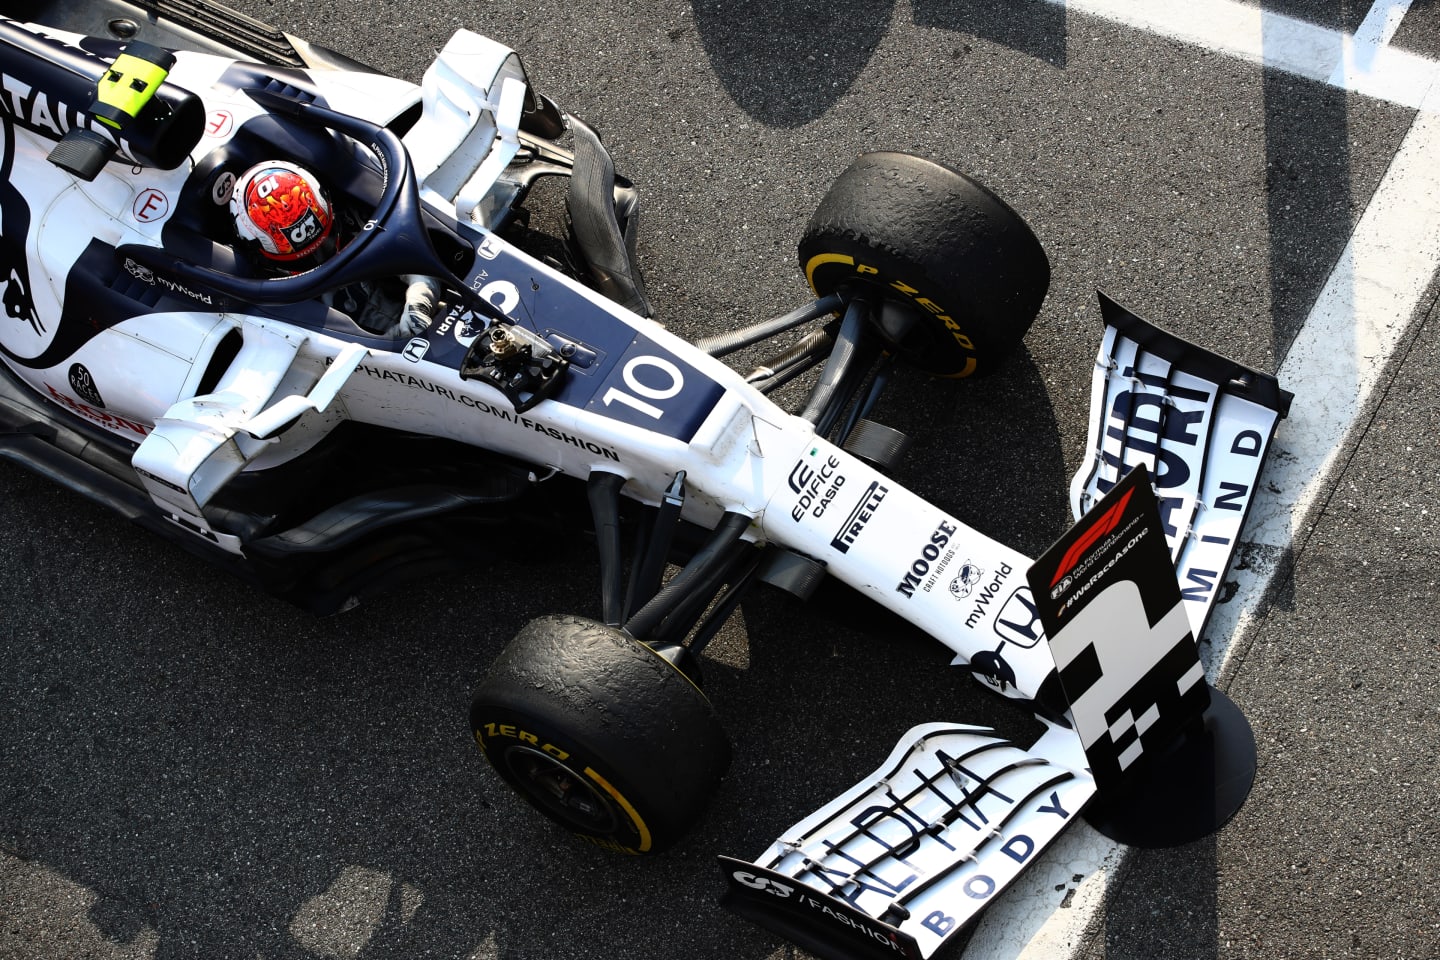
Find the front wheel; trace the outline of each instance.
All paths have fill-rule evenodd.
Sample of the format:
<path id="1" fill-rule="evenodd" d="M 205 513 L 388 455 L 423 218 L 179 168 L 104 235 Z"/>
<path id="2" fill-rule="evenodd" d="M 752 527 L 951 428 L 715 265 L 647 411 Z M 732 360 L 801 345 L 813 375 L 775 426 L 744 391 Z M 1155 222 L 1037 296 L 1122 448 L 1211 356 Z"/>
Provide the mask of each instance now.
<path id="1" fill-rule="evenodd" d="M 548 616 L 530 622 L 506 648 L 475 692 L 471 712 L 472 733 L 497 773 L 539 811 L 587 841 L 617 852 L 648 855 L 672 845 L 699 819 L 730 763 L 730 746 L 711 704 L 701 691 L 674 666 L 622 631 L 576 616 Z"/>
<path id="2" fill-rule="evenodd" d="M 1049 286 L 1049 263 L 1039 242 L 1020 215 L 981 184 L 946 167 L 907 153 L 879 152 L 861 155 L 836 179 L 814 213 L 799 244 L 800 264 L 818 296 L 838 292 L 872 301 L 872 314 L 891 347 L 919 368 L 942 376 L 963 377 L 990 374 L 1017 347 L 1037 314 Z"/>

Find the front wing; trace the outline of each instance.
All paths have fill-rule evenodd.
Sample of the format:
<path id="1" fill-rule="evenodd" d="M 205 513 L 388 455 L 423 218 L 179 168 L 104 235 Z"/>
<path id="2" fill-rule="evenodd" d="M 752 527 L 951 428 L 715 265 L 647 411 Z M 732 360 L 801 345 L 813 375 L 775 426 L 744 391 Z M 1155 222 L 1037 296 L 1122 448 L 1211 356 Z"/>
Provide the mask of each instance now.
<path id="1" fill-rule="evenodd" d="M 910 729 L 877 771 L 790 829 L 753 862 L 721 857 L 727 907 L 826 958 L 927 957 L 970 922 L 1058 836 L 1097 791 L 1080 736 L 1071 726 L 1046 721 L 1046 732 L 1027 749 L 999 739 L 983 728 L 932 722 Z M 1274 379 L 1168 334 L 1101 295 L 1106 328 L 1093 376 L 1089 458 L 1072 483 L 1072 500 L 1077 518 L 1092 507 L 1135 465 L 1149 469 L 1193 637 L 1199 637 L 1240 536 L 1270 441 L 1292 398 Z"/>

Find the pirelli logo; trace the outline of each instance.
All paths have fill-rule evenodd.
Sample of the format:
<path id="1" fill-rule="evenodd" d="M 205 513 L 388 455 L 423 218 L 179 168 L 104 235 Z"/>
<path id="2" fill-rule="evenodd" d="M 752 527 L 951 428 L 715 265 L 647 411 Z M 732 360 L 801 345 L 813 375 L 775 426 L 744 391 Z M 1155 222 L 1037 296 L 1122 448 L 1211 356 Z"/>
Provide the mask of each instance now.
<path id="1" fill-rule="evenodd" d="M 831 541 L 831 546 L 842 553 L 846 553 L 862 532 L 880 506 L 889 488 L 877 481 L 870 483 Z"/>

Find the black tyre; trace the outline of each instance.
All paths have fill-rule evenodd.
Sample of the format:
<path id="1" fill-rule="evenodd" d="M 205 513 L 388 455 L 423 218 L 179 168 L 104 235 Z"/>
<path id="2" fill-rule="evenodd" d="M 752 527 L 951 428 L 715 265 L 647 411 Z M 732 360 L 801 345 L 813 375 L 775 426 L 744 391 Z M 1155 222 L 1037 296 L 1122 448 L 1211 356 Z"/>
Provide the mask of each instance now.
<path id="1" fill-rule="evenodd" d="M 883 308 L 874 312 L 882 332 L 899 353 L 921 369 L 943 376 L 962 377 L 990 374 L 1019 344 L 1038 312 L 1049 285 L 1049 264 L 1041 245 L 1020 215 L 982 185 L 939 164 L 905 153 L 877 152 L 861 155 L 836 179 L 813 215 L 799 245 L 800 264 L 817 296 L 839 291 L 878 300 Z"/>
<path id="2" fill-rule="evenodd" d="M 680 839 L 701 815 L 730 763 L 730 746 L 710 701 L 685 675 L 641 643 L 618 630 L 577 616 L 548 616 L 530 622 L 506 648 L 475 693 L 470 716 L 475 738 L 498 774 L 546 816 L 600 847 L 630 854 L 656 853 Z"/>

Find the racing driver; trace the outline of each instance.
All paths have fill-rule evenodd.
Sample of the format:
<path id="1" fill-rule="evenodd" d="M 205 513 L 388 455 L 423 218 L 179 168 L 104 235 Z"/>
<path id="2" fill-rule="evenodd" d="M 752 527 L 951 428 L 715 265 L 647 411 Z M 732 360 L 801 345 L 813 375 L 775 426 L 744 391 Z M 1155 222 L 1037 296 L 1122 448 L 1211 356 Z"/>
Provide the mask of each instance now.
<path id="1" fill-rule="evenodd" d="M 282 159 L 253 165 L 237 179 L 229 204 L 237 235 L 253 250 L 258 250 L 261 269 L 273 275 L 293 275 L 318 267 L 338 249 L 343 235 L 352 236 L 357 226 L 338 213 L 318 179 L 303 167 Z M 439 296 L 439 285 L 433 278 L 407 274 L 398 281 L 363 282 L 349 285 L 325 295 L 326 303 L 348 315 L 368 332 L 390 337 L 413 337 L 424 331 L 433 318 Z"/>

